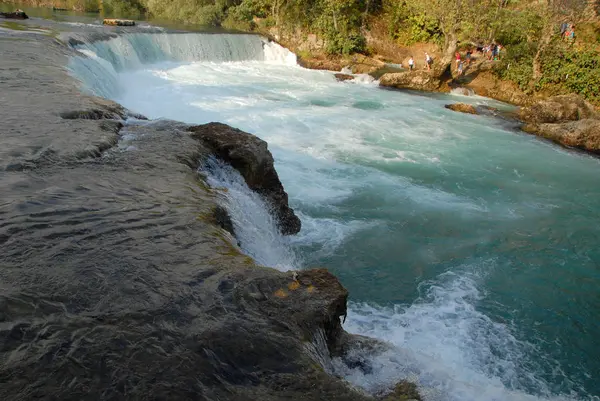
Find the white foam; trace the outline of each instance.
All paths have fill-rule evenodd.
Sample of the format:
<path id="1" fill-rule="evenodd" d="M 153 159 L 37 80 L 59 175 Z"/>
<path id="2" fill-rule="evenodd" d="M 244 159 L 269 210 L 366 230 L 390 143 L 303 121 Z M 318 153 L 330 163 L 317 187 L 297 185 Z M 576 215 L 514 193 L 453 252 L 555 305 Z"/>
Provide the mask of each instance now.
<path id="1" fill-rule="evenodd" d="M 270 212 L 270 209 L 260 195 L 250 190 L 239 173 L 230 166 L 214 159 L 210 159 L 204 169 L 208 173 L 207 178 L 208 183 L 214 188 L 219 189 L 226 188 L 226 192 L 221 190 L 221 198 L 225 205 L 233 222 L 235 234 L 243 251 L 252 257 L 259 263 L 285 271 L 298 268 L 299 263 L 295 254 L 288 244 L 288 240 L 278 232 L 276 220 Z"/>
<path id="2" fill-rule="evenodd" d="M 411 305 L 404 306 L 382 307 L 361 303 L 351 303 L 345 328 L 353 333 L 374 337 L 390 343 L 393 347 L 378 354 L 368 355 L 373 370 L 366 374 L 359 369 L 349 369 L 337 360 L 336 365 L 349 381 L 374 393 L 390 388 L 401 378 L 417 382 L 427 401 L 502 401 L 573 400 L 569 397 L 552 395 L 545 382 L 533 375 L 526 359 L 526 351 L 533 346 L 516 340 L 508 325 L 495 322 L 477 310 L 475 305 L 484 295 L 477 288 L 482 273 L 471 272 L 467 270 L 460 273 L 445 273 L 433 282 L 420 284 L 424 295 Z M 535 389 L 537 396 L 531 395 L 525 390 Z"/>

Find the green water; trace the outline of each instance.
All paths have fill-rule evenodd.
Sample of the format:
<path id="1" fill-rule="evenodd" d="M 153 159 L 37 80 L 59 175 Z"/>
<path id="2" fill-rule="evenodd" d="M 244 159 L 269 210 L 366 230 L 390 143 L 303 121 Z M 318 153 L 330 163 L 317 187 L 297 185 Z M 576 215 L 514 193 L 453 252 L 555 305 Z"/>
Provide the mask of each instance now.
<path id="1" fill-rule="evenodd" d="M 600 336 L 600 159 L 570 151 L 523 133 L 491 117 L 458 114 L 442 107 L 447 103 L 461 101 L 494 105 L 489 99 L 431 95 L 381 90 L 366 79 L 338 84 L 331 73 L 301 69 L 275 44 L 261 44 L 258 37 L 150 36 L 132 35 L 84 47 L 89 58 L 74 61 L 72 68 L 83 79 L 88 89 L 109 96 L 131 109 L 153 118 L 163 117 L 193 123 L 221 121 L 256 134 L 268 142 L 291 203 L 302 220 L 302 232 L 284 240 L 260 219 L 235 227 L 243 249 L 265 265 L 285 268 L 328 267 L 351 292 L 346 330 L 376 337 L 395 345 L 394 351 L 369 356 L 373 369 L 368 373 L 341 368 L 346 379 L 373 392 L 401 377 L 416 376 L 421 387 L 437 391 L 427 400 L 462 401 L 556 400 L 591 399 L 599 394 L 600 350 L 598 343 Z M 237 203 L 247 215 L 261 215 L 248 195 Z M 157 53 L 170 62 L 158 63 Z M 98 63 L 94 57 L 107 57 Z"/>

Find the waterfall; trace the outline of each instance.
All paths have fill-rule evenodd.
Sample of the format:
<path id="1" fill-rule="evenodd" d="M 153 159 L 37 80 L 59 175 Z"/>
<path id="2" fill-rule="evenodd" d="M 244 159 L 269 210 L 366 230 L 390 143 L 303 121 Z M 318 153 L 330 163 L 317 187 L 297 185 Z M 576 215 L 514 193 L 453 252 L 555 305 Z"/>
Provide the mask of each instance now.
<path id="1" fill-rule="evenodd" d="M 71 59 L 68 67 L 72 74 L 81 81 L 85 89 L 101 97 L 114 98 L 119 95 L 118 73 L 126 71 L 142 69 L 144 66 L 164 62 L 212 62 L 216 63 L 233 62 L 260 62 L 293 66 L 297 64 L 296 55 L 278 44 L 258 35 L 246 34 L 173 33 L 127 33 L 105 40 L 80 41 L 74 48 L 80 55 Z"/>
<path id="2" fill-rule="evenodd" d="M 221 201 L 229 213 L 234 227 L 235 235 L 243 251 L 260 264 L 284 271 L 299 268 L 299 263 L 295 254 L 289 244 L 287 238 L 280 234 L 277 226 L 277 222 L 270 209 L 261 196 L 255 192 L 249 189 L 241 174 L 229 165 L 211 157 L 203 167 L 203 172 L 207 174 L 207 181 L 210 186 L 217 189 L 227 189 L 222 192 Z"/>

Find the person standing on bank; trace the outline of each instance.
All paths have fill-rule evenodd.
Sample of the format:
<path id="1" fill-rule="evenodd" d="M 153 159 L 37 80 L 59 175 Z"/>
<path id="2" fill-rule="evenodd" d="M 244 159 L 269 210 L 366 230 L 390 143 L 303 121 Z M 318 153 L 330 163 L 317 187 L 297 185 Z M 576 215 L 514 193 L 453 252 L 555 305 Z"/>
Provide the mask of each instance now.
<path id="1" fill-rule="evenodd" d="M 433 62 L 433 61 L 430 55 L 426 52 L 425 55 L 426 67 L 427 71 L 430 71 L 431 69 L 431 65 Z"/>
<path id="2" fill-rule="evenodd" d="M 414 59 L 412 55 L 411 55 L 408 62 L 410 72 L 411 71 L 414 69 Z"/>

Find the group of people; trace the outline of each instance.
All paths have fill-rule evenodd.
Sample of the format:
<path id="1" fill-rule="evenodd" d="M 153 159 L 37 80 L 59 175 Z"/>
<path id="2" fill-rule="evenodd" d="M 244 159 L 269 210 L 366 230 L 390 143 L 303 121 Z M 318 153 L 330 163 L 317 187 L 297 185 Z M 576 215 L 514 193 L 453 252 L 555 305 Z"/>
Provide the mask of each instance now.
<path id="1" fill-rule="evenodd" d="M 466 52 L 464 62 L 461 55 L 458 51 L 455 53 L 456 67 L 458 75 L 463 75 L 465 67 L 465 63 L 467 66 L 471 64 L 472 57 L 473 53 L 473 49 L 468 49 Z"/>
<path id="2" fill-rule="evenodd" d="M 455 52 L 456 68 L 458 75 L 463 75 L 464 71 L 471 63 L 475 52 L 478 52 L 486 56 L 488 60 L 499 60 L 502 47 L 499 43 L 494 42 L 485 46 L 479 46 L 467 49 L 464 59 L 459 51 Z M 425 51 L 425 64 L 424 69 L 430 72 L 433 62 L 433 58 Z M 415 61 L 413 56 L 411 55 L 408 61 L 408 66 L 410 71 L 414 70 L 415 66 Z"/>
<path id="3" fill-rule="evenodd" d="M 428 71 L 430 71 L 433 63 L 433 59 L 426 51 L 425 53 L 425 66 L 424 68 Z M 408 62 L 409 70 L 414 70 L 415 64 L 414 57 L 411 55 Z"/>
<path id="4" fill-rule="evenodd" d="M 575 26 L 572 24 L 565 22 L 564 21 L 561 25 L 560 30 L 561 37 L 566 41 L 574 41 L 575 37 Z"/>

